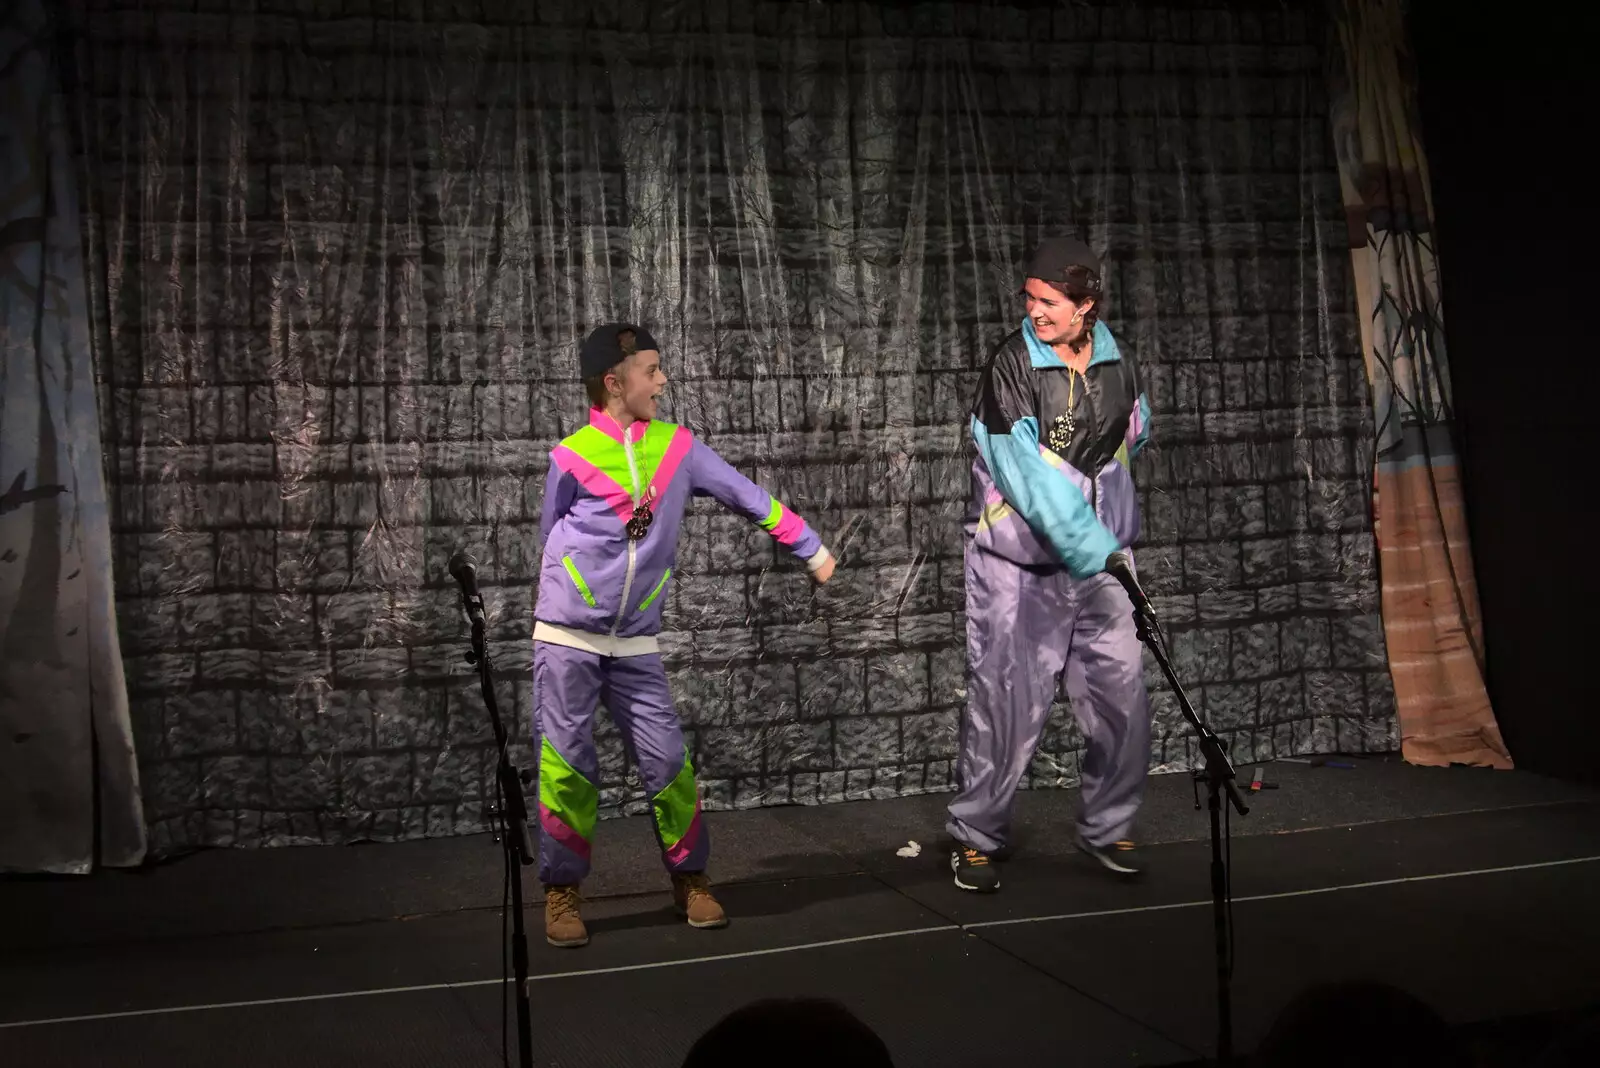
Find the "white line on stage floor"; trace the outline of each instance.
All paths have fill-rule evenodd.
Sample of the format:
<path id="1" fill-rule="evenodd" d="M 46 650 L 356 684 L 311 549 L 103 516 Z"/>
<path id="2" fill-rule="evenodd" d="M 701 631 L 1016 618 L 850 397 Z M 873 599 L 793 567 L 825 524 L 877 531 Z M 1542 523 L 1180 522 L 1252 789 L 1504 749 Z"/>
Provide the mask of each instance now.
<path id="1" fill-rule="evenodd" d="M 956 933 L 1023 924 L 1053 922 L 1148 913 L 1212 906 L 1210 898 L 1183 902 L 958 924 L 945 924 L 731 953 L 542 974 L 529 977 L 532 983 L 736 960 L 935 933 Z M 175 1006 L 7 1022 L 0 1022 L 0 1030 L 236 1008 L 248 1008 L 418 992 L 454 990 L 501 985 L 505 980 L 500 978 L 444 982 L 272 998 Z M 1234 897 L 1234 904 L 1299 898 L 1342 892 L 1451 879 L 1546 869 L 1600 861 L 1600 854 L 1552 861 L 1378 880 L 1266 894 Z"/>
<path id="2" fill-rule="evenodd" d="M 1600 861 L 1600 856 L 1587 856 L 1553 861 L 1395 878 L 1266 894 L 1233 897 L 1234 904 L 1306 897 L 1339 892 L 1458 878 L 1535 870 Z M 979 922 L 962 925 L 965 930 L 983 929 L 1030 923 L 1050 922 L 1211 906 L 1213 902 L 1208 898 L 1203 900 L 1077 913 L 1067 913 Z"/>

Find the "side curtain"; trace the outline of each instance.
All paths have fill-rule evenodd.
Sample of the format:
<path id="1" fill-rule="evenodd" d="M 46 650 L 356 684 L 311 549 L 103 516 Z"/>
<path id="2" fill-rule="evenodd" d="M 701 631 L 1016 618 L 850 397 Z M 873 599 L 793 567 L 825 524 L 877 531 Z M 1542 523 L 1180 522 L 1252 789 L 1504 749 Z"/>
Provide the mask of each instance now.
<path id="1" fill-rule="evenodd" d="M 73 159 L 56 79 L 49 20 L 39 0 L 13 4 L 0 30 L 0 142 L 7 157 L 0 179 L 0 316 L 5 341 L 0 363 L 0 871 L 82 873 L 99 864 L 133 867 L 145 858 L 146 835 L 114 609 L 110 536 Z"/>
<path id="2" fill-rule="evenodd" d="M 1416 764 L 1512 767 L 1485 688 L 1482 624 L 1452 429 L 1451 387 L 1446 356 L 1428 166 L 1418 128 L 1415 83 L 1400 0 L 1332 0 L 1334 47 L 1330 50 L 1331 118 L 1359 307 L 1362 340 L 1375 417 L 1375 534 L 1379 551 L 1382 614 L 1405 760 Z"/>

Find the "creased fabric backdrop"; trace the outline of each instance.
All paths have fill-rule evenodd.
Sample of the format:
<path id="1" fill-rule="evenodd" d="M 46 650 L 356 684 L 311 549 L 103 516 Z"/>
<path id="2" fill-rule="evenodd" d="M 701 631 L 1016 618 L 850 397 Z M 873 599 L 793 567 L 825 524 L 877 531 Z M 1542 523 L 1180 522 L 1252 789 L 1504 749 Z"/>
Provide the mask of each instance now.
<path id="1" fill-rule="evenodd" d="M 479 830 L 492 754 L 446 559 L 466 547 L 483 566 L 502 703 L 526 739 L 537 512 L 549 447 L 583 419 L 574 344 L 593 323 L 622 316 L 652 325 L 673 378 L 669 413 L 813 522 L 843 558 L 841 573 L 821 593 L 746 522 L 705 506 L 688 522 L 664 643 L 709 808 L 880 797 L 949 788 L 964 675 L 960 520 L 970 455 L 965 423 L 977 372 L 992 345 L 1020 323 L 1019 264 L 1040 233 L 1077 230 L 1109 257 L 1109 324 L 1142 364 L 1155 412 L 1154 443 L 1137 471 L 1146 500 L 1141 572 L 1159 595 L 1185 681 L 1237 757 L 1397 747 L 1374 572 L 1369 489 L 1372 431 L 1314 15 L 1276 1 L 1230 14 L 1206 8 L 773 2 L 349 4 L 148 2 L 135 14 L 80 0 L 70 7 L 81 140 L 115 511 L 119 611 L 155 848 L 390 838 Z M 1081 740 L 1063 708 L 1034 761 L 1032 787 L 1075 783 Z M 644 808 L 608 722 L 599 747 L 607 812 Z M 1182 767 L 1192 752 L 1186 725 L 1159 693 L 1154 763 Z"/>

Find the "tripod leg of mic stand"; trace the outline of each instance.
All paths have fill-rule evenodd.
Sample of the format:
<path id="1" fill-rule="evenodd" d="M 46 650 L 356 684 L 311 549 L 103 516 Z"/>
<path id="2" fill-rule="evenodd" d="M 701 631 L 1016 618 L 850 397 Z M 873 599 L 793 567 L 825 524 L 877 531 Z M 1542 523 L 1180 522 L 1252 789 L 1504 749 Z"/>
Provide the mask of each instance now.
<path id="1" fill-rule="evenodd" d="M 529 957 L 522 886 L 522 867 L 536 859 L 528 845 L 527 810 L 519 779 L 507 756 L 507 733 L 500 716 L 493 686 L 492 666 L 484 646 L 481 627 L 475 627 L 473 637 L 474 656 L 478 664 L 481 688 L 496 740 L 499 755 L 496 773 L 501 795 L 499 814 L 502 846 L 510 892 L 513 966 L 518 1037 L 518 1061 L 520 1068 L 532 1068 L 531 1033 L 531 1011 L 528 987 Z"/>
<path id="2" fill-rule="evenodd" d="M 1227 885 L 1222 846 L 1221 823 L 1221 797 L 1217 782 L 1213 778 L 1209 784 L 1208 802 L 1212 845 L 1211 873 L 1218 993 L 1218 1026 L 1217 1063 L 1225 1068 L 1232 1063 L 1231 1003 L 1228 922 L 1226 904 Z"/>
<path id="3" fill-rule="evenodd" d="M 516 989 L 516 1012 L 518 1028 L 518 1061 L 520 1068 L 532 1068 L 531 1033 L 531 1012 L 529 988 L 529 956 L 522 885 L 522 867 L 535 861 L 536 854 L 528 849 L 527 811 L 519 779 L 502 746 L 498 774 L 506 803 L 502 804 L 503 839 L 505 862 L 510 882 L 513 936 L 512 947 L 513 973 Z"/>
<path id="4" fill-rule="evenodd" d="M 520 865 L 514 865 L 511 874 L 511 891 L 514 933 L 512 949 L 514 981 L 516 985 L 516 1010 L 518 1029 L 518 1055 L 520 1068 L 532 1068 L 533 1063 L 531 1047 L 531 1012 L 528 987 L 529 959 L 527 937 L 525 927 Z M 508 862 L 513 859 L 508 852 Z"/>
<path id="5" fill-rule="evenodd" d="M 1207 783 L 1212 852 L 1211 877 L 1215 938 L 1218 1009 L 1217 1061 L 1221 1065 L 1230 1065 L 1233 1054 L 1230 977 L 1231 964 L 1229 918 L 1227 906 L 1228 882 L 1223 846 L 1222 809 L 1224 789 L 1242 816 L 1247 810 L 1230 783 L 1234 772 L 1218 739 L 1194 711 L 1173 668 L 1165 648 L 1165 642 L 1147 605 L 1135 603 L 1134 617 L 1138 637 L 1159 663 L 1177 698 L 1181 711 L 1199 739 Z"/>

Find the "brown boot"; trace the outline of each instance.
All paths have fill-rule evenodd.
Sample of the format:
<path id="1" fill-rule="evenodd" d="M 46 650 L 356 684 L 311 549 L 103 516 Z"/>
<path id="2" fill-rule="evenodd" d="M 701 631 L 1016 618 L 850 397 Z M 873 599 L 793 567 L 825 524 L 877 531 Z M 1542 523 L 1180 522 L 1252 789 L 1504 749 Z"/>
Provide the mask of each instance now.
<path id="1" fill-rule="evenodd" d="M 685 916 L 690 926 L 702 929 L 726 927 L 728 921 L 724 910 L 711 893 L 709 880 L 704 873 L 674 874 L 672 878 L 675 903 L 679 914 Z"/>
<path id="2" fill-rule="evenodd" d="M 585 946 L 590 939 L 579 911 L 580 896 L 576 885 L 546 886 L 545 926 L 547 942 L 554 947 L 571 948 Z"/>

